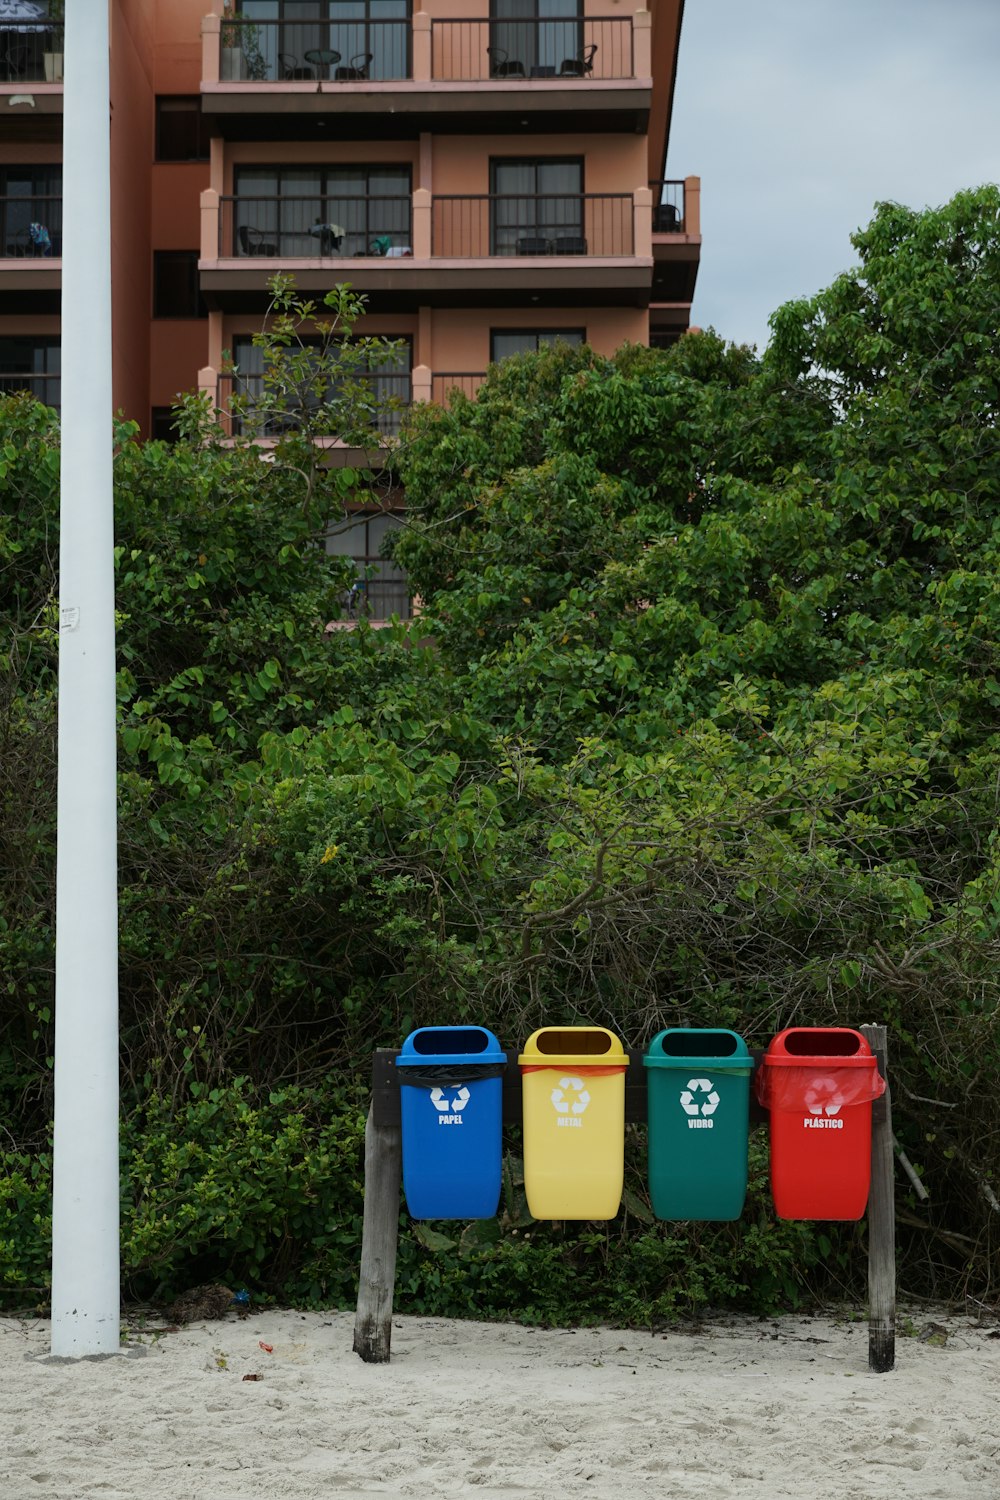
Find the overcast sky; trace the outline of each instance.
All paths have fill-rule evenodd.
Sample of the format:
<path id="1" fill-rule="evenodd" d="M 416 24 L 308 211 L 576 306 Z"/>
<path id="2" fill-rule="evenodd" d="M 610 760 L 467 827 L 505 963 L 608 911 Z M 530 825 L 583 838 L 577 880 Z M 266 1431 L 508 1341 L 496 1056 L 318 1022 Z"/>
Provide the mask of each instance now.
<path id="1" fill-rule="evenodd" d="M 729 339 L 766 346 L 768 314 L 790 298 L 814 294 L 857 260 L 849 235 L 870 221 L 875 202 L 890 198 L 916 208 L 944 203 L 958 190 L 1000 180 L 1000 0 L 686 0 L 667 171 L 668 178 L 702 177 L 702 254 L 692 321 Z"/>

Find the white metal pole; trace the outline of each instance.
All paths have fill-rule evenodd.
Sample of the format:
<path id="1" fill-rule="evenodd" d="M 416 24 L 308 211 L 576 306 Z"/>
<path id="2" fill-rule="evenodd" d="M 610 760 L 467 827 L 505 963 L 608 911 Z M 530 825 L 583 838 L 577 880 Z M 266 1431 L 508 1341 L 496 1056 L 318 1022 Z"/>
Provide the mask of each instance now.
<path id="1" fill-rule="evenodd" d="M 60 583 L 56 933 L 55 1094 L 52 1278 L 52 1353 L 72 1357 L 106 1353 L 119 1349 L 118 991 L 111 306 L 109 0 L 70 0 L 65 9 L 64 89 Z"/>

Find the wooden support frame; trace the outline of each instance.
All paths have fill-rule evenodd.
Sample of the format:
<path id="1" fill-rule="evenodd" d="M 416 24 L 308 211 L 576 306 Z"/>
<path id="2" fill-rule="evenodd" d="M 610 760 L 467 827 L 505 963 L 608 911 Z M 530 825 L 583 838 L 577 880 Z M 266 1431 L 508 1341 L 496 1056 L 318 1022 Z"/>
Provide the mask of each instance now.
<path id="1" fill-rule="evenodd" d="M 880 1073 L 887 1081 L 885 1093 L 872 1105 L 871 1184 L 867 1209 L 868 1235 L 869 1368 L 875 1373 L 886 1373 L 894 1369 L 896 1296 L 894 1180 L 893 1134 L 887 1068 L 887 1033 L 885 1025 L 870 1024 L 859 1027 L 875 1056 Z"/>
<path id="2" fill-rule="evenodd" d="M 398 1049 L 380 1049 L 374 1054 L 372 1100 L 365 1131 L 365 1189 L 362 1250 L 353 1349 L 367 1363 L 389 1363 L 402 1172 L 400 1090 L 395 1068 Z M 888 1088 L 872 1109 L 872 1171 L 868 1210 L 869 1368 L 881 1374 L 893 1370 L 895 1353 L 895 1233 L 891 1107 Z M 627 1123 L 647 1122 L 646 1075 L 641 1053 L 632 1052 L 626 1077 L 625 1116 Z M 503 1124 L 521 1124 L 521 1077 L 514 1049 L 508 1049 L 509 1058 L 503 1079 L 502 1114 Z M 871 1024 L 859 1028 L 875 1055 L 880 1073 L 887 1079 L 887 1043 L 885 1026 Z M 751 1093 L 750 1124 L 763 1123 L 768 1117 Z M 754 1067 L 759 1066 L 763 1052 L 753 1052 Z"/>

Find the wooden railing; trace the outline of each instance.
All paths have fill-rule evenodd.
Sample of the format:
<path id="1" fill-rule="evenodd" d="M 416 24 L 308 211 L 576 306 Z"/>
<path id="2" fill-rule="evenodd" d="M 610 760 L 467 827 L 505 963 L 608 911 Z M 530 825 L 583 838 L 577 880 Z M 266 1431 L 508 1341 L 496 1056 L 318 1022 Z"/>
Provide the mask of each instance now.
<path id="1" fill-rule="evenodd" d="M 635 77 L 633 31 L 630 17 L 562 17 L 543 18 L 432 20 L 431 75 L 441 81 L 501 81 L 525 84 L 549 80 L 625 80 Z"/>
<path id="2" fill-rule="evenodd" d="M 543 194 L 434 197 L 432 208 L 432 255 L 441 257 L 464 258 L 559 256 L 624 257 L 634 255 L 633 195 L 629 194 Z"/>
<path id="3" fill-rule="evenodd" d="M 442 372 L 432 374 L 431 387 L 431 400 L 438 404 L 447 405 L 452 392 L 457 391 L 468 398 L 473 399 L 486 379 L 486 372 L 462 372 L 454 373 Z"/>

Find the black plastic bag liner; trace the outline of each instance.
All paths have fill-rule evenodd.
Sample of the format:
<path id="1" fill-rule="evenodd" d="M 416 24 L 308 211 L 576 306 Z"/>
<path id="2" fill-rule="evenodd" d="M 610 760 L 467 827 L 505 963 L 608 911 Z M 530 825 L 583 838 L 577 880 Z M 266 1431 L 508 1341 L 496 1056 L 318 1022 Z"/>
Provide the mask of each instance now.
<path id="1" fill-rule="evenodd" d="M 455 1086 L 502 1076 L 506 1073 L 506 1063 L 419 1065 L 400 1064 L 397 1060 L 398 1079 L 401 1085 L 423 1088 L 432 1088 L 444 1086 Z"/>

